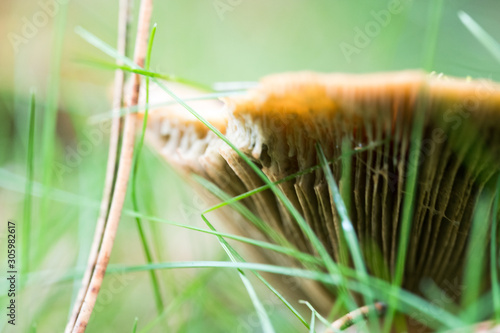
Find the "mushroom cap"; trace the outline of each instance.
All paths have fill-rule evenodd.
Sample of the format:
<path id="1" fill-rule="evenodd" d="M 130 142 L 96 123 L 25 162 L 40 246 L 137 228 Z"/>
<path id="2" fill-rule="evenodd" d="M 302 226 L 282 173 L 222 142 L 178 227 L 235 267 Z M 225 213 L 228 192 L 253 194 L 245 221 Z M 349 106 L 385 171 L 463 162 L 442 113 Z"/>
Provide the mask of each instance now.
<path id="1" fill-rule="evenodd" d="M 342 226 L 323 172 L 319 166 L 316 144 L 322 147 L 338 186 L 348 194 L 349 215 L 357 235 L 370 274 L 390 281 L 394 272 L 401 224 L 409 222 L 402 220 L 402 208 L 408 195 L 404 192 L 409 170 L 416 169 L 418 174 L 414 195 L 414 207 L 404 275 L 403 288 L 419 293 L 422 281 L 430 279 L 443 289 L 460 288 L 474 209 L 480 195 L 489 189 L 490 183 L 500 171 L 500 85 L 491 81 L 454 78 L 417 71 L 364 74 L 326 74 L 307 72 L 277 74 L 264 78 L 259 85 L 243 95 L 192 107 L 219 130 L 258 166 L 271 181 L 276 182 L 297 173 L 303 172 L 278 186 L 306 220 L 335 260 L 341 261 Z M 177 106 L 154 110 L 150 113 L 148 138 L 166 159 L 183 172 L 197 174 L 208 179 L 233 197 L 265 184 L 234 151 L 186 110 Z M 314 254 L 312 245 L 287 210 L 271 191 L 267 190 L 253 195 L 241 201 L 257 216 L 301 251 Z M 411 134 L 417 119 L 422 119 L 423 127 L 418 166 L 409 166 L 409 156 L 412 148 Z M 245 219 L 227 221 L 245 234 L 269 241 L 269 235 Z M 342 176 L 346 158 L 342 147 L 345 141 L 349 150 L 350 174 Z M 282 257 L 270 258 L 284 262 Z"/>

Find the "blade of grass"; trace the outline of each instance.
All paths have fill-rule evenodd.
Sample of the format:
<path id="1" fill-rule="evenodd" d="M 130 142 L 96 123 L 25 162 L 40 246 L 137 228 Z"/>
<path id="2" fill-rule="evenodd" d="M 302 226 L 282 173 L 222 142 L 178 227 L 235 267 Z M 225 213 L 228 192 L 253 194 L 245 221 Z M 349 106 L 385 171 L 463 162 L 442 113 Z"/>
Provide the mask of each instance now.
<path id="1" fill-rule="evenodd" d="M 269 288 L 295 316 L 308 328 L 310 328 L 305 320 L 300 314 L 280 293 L 261 275 L 255 271 L 252 270 L 252 272 L 264 285 Z M 246 262 L 242 256 L 221 236 L 217 236 L 221 245 L 224 249 L 233 262 Z M 202 213 L 202 218 L 207 225 L 212 231 L 216 232 L 216 230 L 206 217 Z"/>
<path id="2" fill-rule="evenodd" d="M 121 108 L 112 110 L 105 113 L 94 115 L 89 118 L 89 123 L 97 123 L 103 121 L 108 120 L 112 118 L 122 116 L 131 113 L 133 113 L 144 110 L 145 105 L 137 105 L 137 106 Z M 185 98 L 184 101 L 197 101 L 217 99 L 232 96 L 241 95 L 247 91 L 233 91 L 231 92 L 217 93 L 205 94 L 200 96 L 194 97 Z M 151 104 L 150 109 L 173 105 L 177 105 L 177 101 L 168 101 L 163 103 Z"/>
<path id="3" fill-rule="evenodd" d="M 412 293 L 402 290 L 400 296 L 403 311 L 419 320 L 429 323 L 430 320 L 433 327 L 438 328 L 463 326 L 462 321 L 448 312 L 443 308 L 431 303 Z M 332 276 L 320 271 L 307 270 L 260 264 L 255 264 L 256 266 L 250 266 L 253 264 L 239 268 L 258 270 L 315 280 L 327 284 L 339 284 L 339 277 Z M 213 267 L 221 267 L 230 268 L 230 262 L 185 262 L 177 263 L 169 263 L 151 264 L 155 266 L 146 265 L 127 267 L 112 265 L 108 271 L 111 274 L 132 272 L 163 268 L 173 269 L 179 267 L 185 268 L 192 267 L 206 268 Z M 83 272 L 75 271 L 53 281 L 47 282 L 47 277 L 51 277 L 51 273 L 46 274 L 42 272 L 38 273 L 32 273 L 30 278 L 37 286 L 70 281 L 80 276 Z M 391 285 L 386 281 L 370 277 L 370 284 L 376 296 L 382 299 L 392 295 L 393 291 L 390 287 Z M 362 291 L 364 287 L 357 283 L 347 280 L 349 284 L 348 287 L 356 291 Z M 349 277 L 355 277 L 357 273 L 346 268 L 344 274 Z M 40 279 L 35 277 L 40 275 Z"/>
<path id="4" fill-rule="evenodd" d="M 498 215 L 500 203 L 500 175 L 499 175 L 496 186 L 496 191 L 494 204 L 493 206 L 491 234 L 490 245 L 490 264 L 492 287 L 493 301 L 493 305 L 495 317 L 496 321 L 500 321 L 500 283 L 498 275 L 499 266 L 498 261 L 499 256 L 498 241 L 499 238 L 498 233 L 499 216 Z"/>
<path id="5" fill-rule="evenodd" d="M 493 206 L 493 211 L 490 246 L 490 266 L 492 286 L 494 315 L 497 321 L 500 321 L 500 282 L 498 276 L 498 251 L 497 247 L 498 235 L 498 210 L 500 198 L 500 175 L 497 182 L 496 197 Z M 458 15 L 461 21 L 465 26 L 479 41 L 494 57 L 498 61 L 500 62 L 500 44 L 473 19 L 466 13 L 459 10 Z"/>
<path id="6" fill-rule="evenodd" d="M 137 173 L 138 171 L 141 152 L 143 146 L 148 117 L 149 107 L 148 108 L 149 98 L 149 77 L 146 77 L 145 81 L 146 91 L 145 93 L 146 105 L 144 112 L 144 117 L 142 127 L 142 132 L 134 155 L 131 178 L 131 197 L 134 211 L 139 212 L 139 205 L 137 195 Z M 159 280 L 156 271 L 151 271 L 149 272 L 153 290 L 154 296 L 158 314 L 162 313 L 164 308 Z M 146 235 L 143 228 L 141 218 L 137 217 L 135 219 L 138 232 L 147 263 L 153 263 L 153 257 L 152 252 L 149 246 Z M 156 23 L 151 30 L 145 61 L 145 68 L 149 70 L 153 42 L 156 32 Z"/>
<path id="7" fill-rule="evenodd" d="M 290 276 L 318 281 L 330 285 L 338 285 L 342 280 L 337 276 L 324 272 L 285 267 L 273 265 L 256 263 L 235 263 L 227 261 L 188 261 L 186 262 L 174 262 L 156 263 L 148 265 L 137 265 L 133 266 L 111 265 L 108 270 L 109 273 L 125 273 L 138 272 L 153 269 L 207 268 L 214 268 L 245 269 Z M 414 315 L 416 313 L 424 315 L 424 317 L 417 317 L 416 319 L 427 321 L 433 328 L 454 327 L 463 326 L 463 321 L 457 317 L 438 306 L 423 299 L 418 296 L 403 289 L 394 291 L 390 284 L 385 281 L 374 278 L 370 280 L 372 291 L 376 297 L 386 298 L 384 295 L 392 296 L 399 295 L 402 306 L 401 310 L 408 314 Z M 347 280 L 347 287 L 357 292 L 362 293 L 365 289 L 359 283 Z"/>
<path id="8" fill-rule="evenodd" d="M 319 145 L 316 146 L 321 165 L 325 174 L 326 179 L 332 193 L 332 196 L 335 203 L 335 207 L 342 221 L 342 228 L 356 269 L 361 279 L 366 279 L 368 275 L 364 261 L 354 229 L 349 217 L 347 208 L 337 186 L 330 168 L 328 167 L 326 158 L 322 149 Z M 367 300 L 367 304 L 371 304 L 373 300 Z"/>
<path id="9" fill-rule="evenodd" d="M 52 38 L 49 69 L 46 85 L 46 95 L 45 100 L 46 102 L 43 114 L 41 137 L 41 163 L 40 167 L 42 184 L 45 191 L 42 195 L 40 203 L 39 222 L 31 225 L 31 234 L 35 235 L 29 245 L 33 252 L 40 256 L 49 248 L 43 245 L 50 239 L 56 241 L 53 234 L 48 231 L 52 229 L 51 221 L 52 221 L 49 199 L 49 191 L 52 184 L 54 171 L 53 166 L 56 155 L 55 150 L 57 146 L 56 132 L 56 127 L 60 93 L 61 65 L 63 61 L 63 49 L 67 18 L 68 2 L 60 3 L 58 12 L 55 16 L 52 31 Z"/>
<path id="10" fill-rule="evenodd" d="M 320 315 L 316 310 L 308 301 L 300 300 L 299 303 L 304 304 L 311 310 L 312 316 L 311 322 L 313 323 L 313 318 L 317 317 L 327 328 L 330 325 L 327 319 Z M 312 330 L 313 325 L 312 323 L 311 324 L 311 328 L 310 332 L 314 332 L 313 328 Z"/>
<path id="11" fill-rule="evenodd" d="M 333 198 L 337 212 L 340 216 L 342 229 L 359 279 L 365 288 L 364 294 L 365 305 L 374 304 L 374 299 L 369 287 L 368 274 L 355 230 L 350 219 L 348 209 L 333 177 L 332 171 L 328 165 L 327 160 L 321 147 L 318 144 L 316 147 L 320 162 Z M 344 159 L 342 174 L 346 191 L 345 195 L 350 196 L 348 187 L 351 181 L 346 181 L 345 178 L 350 178 L 351 173 L 350 166 L 350 156 Z M 377 332 L 379 329 L 376 315 L 370 311 L 370 319 L 373 324 L 372 329 Z M 347 141 L 342 142 L 342 152 L 346 152 L 350 149 Z"/>
<path id="12" fill-rule="evenodd" d="M 297 260 L 302 261 L 310 262 L 316 265 L 322 265 L 320 259 L 308 254 L 292 249 L 273 244 L 260 241 L 249 238 L 224 233 L 220 233 L 187 225 L 177 223 L 164 219 L 152 216 L 145 215 L 131 210 L 124 210 L 123 214 L 133 217 L 139 217 L 146 220 L 164 223 L 175 226 L 215 235 L 220 235 L 226 238 L 231 238 L 235 240 L 253 245 L 274 251 L 295 257 Z M 66 191 L 52 188 L 50 198 L 56 201 L 74 205 L 82 206 L 90 208 L 95 208 L 99 207 L 99 203 Z M 25 184 L 22 177 L 16 177 L 16 175 L 0 168 L 0 186 L 9 190 L 18 190 L 18 192 L 25 193 L 19 190 L 19 184 Z M 44 190 L 41 184 L 34 182 L 34 188 L 33 195 L 41 197 Z M 16 183 L 8 186 L 1 181 L 9 179 L 15 179 Z"/>
<path id="13" fill-rule="evenodd" d="M 406 173 L 405 195 L 404 199 L 402 215 L 400 222 L 400 228 L 398 244 L 395 271 L 393 277 L 392 289 L 401 290 L 403 279 L 412 223 L 418 174 L 418 168 L 420 155 L 421 143 L 423 135 L 424 111 L 426 109 L 424 105 L 424 97 L 418 97 L 415 117 L 411 133 L 411 146 L 408 162 L 408 167 Z M 388 308 L 383 331 L 387 333 L 390 331 L 397 307 L 399 301 L 397 296 L 388 300 Z"/>
<path id="14" fill-rule="evenodd" d="M 100 207 L 98 202 L 70 192 L 58 189 L 54 187 L 50 187 L 47 190 L 40 182 L 33 181 L 32 192 L 32 196 L 34 196 L 42 198 L 44 194 L 50 192 L 49 199 L 60 202 L 72 205 L 82 205 L 88 207 Z M 21 189 L 26 187 L 27 179 L 0 167 L 0 187 L 6 190 L 23 194 L 25 193 L 25 189 Z"/>
<path id="15" fill-rule="evenodd" d="M 492 203 L 490 199 L 483 195 L 476 206 L 474 214 L 471 233 L 467 249 L 465 269 L 464 283 L 467 287 L 462 298 L 462 307 L 467 309 L 462 317 L 467 324 L 471 324 L 480 319 L 482 314 L 478 313 L 477 305 L 476 301 L 479 299 L 482 278 L 484 270 L 484 255 L 486 247 L 485 239 L 487 238 L 487 233 L 489 229 L 489 215 Z"/>
<path id="16" fill-rule="evenodd" d="M 458 11 L 458 15 L 461 21 L 465 26 L 481 43 L 495 58 L 496 60 L 500 62 L 500 44 L 488 33 L 473 19 L 466 13 L 462 11 Z"/>
<path id="17" fill-rule="evenodd" d="M 81 60 L 78 62 L 110 70 L 121 70 L 132 73 L 139 74 L 146 77 L 161 79 L 167 81 L 175 82 L 179 83 L 208 92 L 215 92 L 211 87 L 198 82 L 173 75 L 159 73 L 150 71 L 149 67 L 145 66 L 145 69 L 139 69 L 133 68 L 129 66 L 116 64 L 117 63 L 108 62 L 97 60 Z"/>
<path id="18" fill-rule="evenodd" d="M 259 319 L 262 330 L 267 333 L 275 332 L 269 317 L 264 307 L 256 293 L 251 283 L 244 273 L 242 269 L 237 269 L 239 276 L 242 281 L 253 304 L 256 312 Z M 230 245 L 220 236 L 217 236 L 220 244 L 230 259 L 233 263 L 244 262 L 241 258 L 237 259 L 235 255 L 233 255 L 234 250 L 230 249 Z M 203 217 L 206 224 L 214 231 L 216 231 L 211 224 Z"/>
<path id="19" fill-rule="evenodd" d="M 136 333 L 137 331 L 138 320 L 137 316 L 134 320 L 133 328 L 132 329 L 132 333 Z"/>
<path id="20" fill-rule="evenodd" d="M 493 324 L 494 311 L 493 306 L 493 295 L 490 291 L 485 293 L 472 301 L 474 302 L 457 314 L 462 318 L 472 317 L 480 315 L 479 316 L 480 319 L 476 319 L 474 323 L 470 324 L 464 323 L 465 327 L 469 326 L 473 326 L 477 325 L 486 320 L 488 320 Z M 495 330 L 491 332 L 496 332 Z"/>
<path id="21" fill-rule="evenodd" d="M 289 248 L 278 245 L 241 236 L 210 230 L 200 228 L 184 224 L 177 223 L 156 217 L 144 215 L 134 212 L 125 210 L 124 214 L 135 217 L 140 217 L 146 220 L 164 223 L 175 226 L 195 231 L 218 236 L 235 240 L 240 242 L 245 243 L 273 251 L 291 256 L 298 260 L 311 262 L 317 265 L 321 265 L 319 259 L 309 254 L 301 252 L 292 248 Z"/>
<path id="22" fill-rule="evenodd" d="M 397 252 L 396 265 L 393 280 L 393 288 L 400 290 L 403 280 L 406 256 L 408 251 L 409 239 L 412 224 L 417 182 L 419 162 L 425 115 L 426 105 L 425 96 L 421 96 L 417 99 L 417 103 L 413 117 L 413 125 L 411 130 L 410 149 L 405 189 L 405 196 L 402 209 L 402 217 L 400 223 L 399 243 Z M 433 65 L 443 7 L 443 0 L 432 1 L 429 7 L 431 16 L 430 21 L 430 25 L 427 31 L 423 66 L 425 70 L 431 71 Z M 387 303 L 388 307 L 383 329 L 383 332 L 388 333 L 391 329 L 398 303 L 398 296 L 389 299 Z M 427 89 L 424 86 L 423 91 Z"/>
<path id="23" fill-rule="evenodd" d="M 245 286 L 253 304 L 260 322 L 261 327 L 263 332 L 268 333 L 275 332 L 269 317 L 263 305 L 259 299 L 251 283 L 246 276 L 242 270 L 238 270 L 238 273 Z M 230 260 L 235 260 L 232 256 Z M 228 249 L 228 256 L 230 253 Z"/>
<path id="24" fill-rule="evenodd" d="M 348 139 L 344 139 L 342 143 L 342 153 L 341 158 L 342 164 L 341 177 L 340 181 L 342 185 L 339 194 L 336 198 L 340 199 L 339 203 L 345 207 L 342 207 L 343 213 L 347 218 L 350 211 L 351 213 L 351 203 L 352 181 L 351 177 L 352 167 L 352 158 L 351 158 L 354 154 L 350 152 L 357 152 L 352 150 L 350 146 L 351 144 Z M 327 164 L 322 165 L 324 171 L 326 169 L 330 170 L 328 173 L 329 174 L 328 179 L 336 186 L 331 170 L 328 168 Z M 352 226 L 352 222 L 349 219 L 349 222 Z M 324 157 L 323 151 L 322 153 L 323 157 Z"/>
<path id="25" fill-rule="evenodd" d="M 242 204 L 235 200 L 231 205 L 234 209 L 260 229 L 260 230 L 278 244 L 284 247 L 296 250 L 296 248 L 282 235 L 277 232 L 261 219 L 259 218 L 247 208 Z M 199 176 L 193 174 L 193 178 L 199 183 L 213 194 L 226 202 L 233 198 L 220 189 L 214 184 Z M 204 211 L 201 215 L 207 215 L 208 213 L 217 209 L 212 207 Z"/>
<path id="26" fill-rule="evenodd" d="M 212 89 L 215 91 L 220 91 L 218 92 L 227 91 L 246 90 L 251 89 L 257 86 L 259 82 L 249 81 L 231 81 L 229 82 L 216 82 L 212 85 Z"/>
<path id="27" fill-rule="evenodd" d="M 34 173 L 34 156 L 35 122 L 36 99 L 34 90 L 32 91 L 30 100 L 29 121 L 28 146 L 26 161 L 26 184 L 24 200 L 24 218 L 22 223 L 21 238 L 22 253 L 20 269 L 21 271 L 22 281 L 21 285 L 24 285 L 24 275 L 30 271 L 30 254 L 31 236 L 32 200 L 33 183 Z"/>
<path id="28" fill-rule="evenodd" d="M 311 333 L 315 333 L 315 323 L 316 313 L 315 311 L 313 312 L 312 310 L 311 314 L 311 318 L 310 323 L 311 321 L 310 328 L 309 332 Z"/>
<path id="29" fill-rule="evenodd" d="M 150 232 L 152 253 L 155 253 L 155 261 L 166 261 L 163 259 L 169 257 L 174 254 L 169 252 L 164 246 L 165 239 L 161 229 L 163 226 L 157 223 L 149 223 L 148 226 Z M 157 168 L 151 161 L 148 156 L 143 153 L 143 160 L 146 160 L 147 162 L 142 163 L 142 170 L 140 173 L 142 180 L 141 184 L 153 184 L 155 181 L 157 176 L 156 174 Z M 142 210 L 148 215 L 153 216 L 158 211 L 155 191 L 153 188 L 148 188 L 144 196 L 139 196 L 143 205 Z M 170 297 L 175 297 L 177 293 L 177 288 L 174 284 L 170 289 L 171 283 L 167 285 L 162 283 L 162 290 L 169 289 L 167 293 Z M 162 274 L 160 271 L 158 275 L 161 280 L 162 278 Z M 152 151 L 146 148 L 147 153 Z"/>
<path id="30" fill-rule="evenodd" d="M 53 171 L 53 163 L 55 155 L 56 140 L 55 136 L 60 89 L 60 81 L 62 57 L 65 29 L 67 17 L 67 10 L 68 4 L 65 2 L 61 4 L 55 20 L 54 35 L 50 67 L 50 73 L 48 77 L 47 94 L 43 121 L 42 136 L 42 183 L 45 189 L 49 190 L 52 179 Z M 42 200 L 41 222 L 50 220 L 47 216 L 48 212 L 47 197 L 48 193 L 44 193 Z M 37 239 L 46 239 L 45 232 L 51 228 L 45 228 L 44 224 L 40 223 L 37 233 Z"/>

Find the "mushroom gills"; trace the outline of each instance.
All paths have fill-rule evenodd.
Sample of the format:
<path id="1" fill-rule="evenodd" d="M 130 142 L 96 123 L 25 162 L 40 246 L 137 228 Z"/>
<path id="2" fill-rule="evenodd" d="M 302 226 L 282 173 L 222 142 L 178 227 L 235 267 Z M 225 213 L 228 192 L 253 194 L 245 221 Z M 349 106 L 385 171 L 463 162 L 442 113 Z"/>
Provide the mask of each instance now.
<path id="1" fill-rule="evenodd" d="M 339 216 L 319 161 L 316 145 L 322 149 L 344 198 L 370 274 L 390 281 L 394 272 L 401 226 L 403 206 L 410 196 L 405 192 L 409 174 L 413 169 L 418 172 L 413 195 L 414 203 L 407 257 L 405 262 L 403 287 L 419 294 L 423 282 L 429 279 L 442 288 L 461 287 L 456 277 L 462 277 L 475 206 L 482 193 L 493 193 L 500 166 L 500 85 L 490 81 L 457 79 L 427 74 L 416 70 L 389 73 L 361 74 L 325 74 L 306 72 L 278 74 L 267 77 L 243 96 L 236 96 L 192 106 L 254 162 L 271 181 L 278 182 L 278 187 L 309 224 L 334 260 L 350 264 Z M 232 197 L 265 185 L 235 151 L 180 106 L 156 109 L 150 113 L 148 139 L 167 160 L 185 174 L 194 173 L 212 182 Z M 314 248 L 291 214 L 269 189 L 245 198 L 242 203 L 277 234 L 272 235 L 242 217 L 227 222 L 242 234 L 268 241 L 277 242 L 285 240 L 301 251 L 315 255 Z M 418 120 L 422 120 L 422 136 L 417 166 L 410 165 L 410 155 L 415 146 L 411 136 Z M 266 253 L 265 257 L 280 264 L 301 264 L 283 256 Z M 485 269 L 485 285 L 488 283 L 487 265 Z"/>

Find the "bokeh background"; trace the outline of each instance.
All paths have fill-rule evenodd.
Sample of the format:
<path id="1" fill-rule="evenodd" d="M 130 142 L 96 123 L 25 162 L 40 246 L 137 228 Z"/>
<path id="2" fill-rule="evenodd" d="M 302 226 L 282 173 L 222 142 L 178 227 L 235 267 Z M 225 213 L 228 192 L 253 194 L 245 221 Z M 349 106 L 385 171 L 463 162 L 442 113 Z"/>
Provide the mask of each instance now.
<path id="1" fill-rule="evenodd" d="M 6 315 L 0 315 L 0 330 L 8 332 L 62 332 L 79 284 L 79 275 L 86 262 L 102 192 L 107 154 L 108 131 L 102 124 L 89 121 L 92 116 L 109 113 L 113 71 L 90 65 L 88 61 L 113 61 L 76 34 L 74 28 L 80 25 L 114 47 L 117 37 L 118 1 L 74 0 L 0 1 L 0 261 L 6 265 L 6 226 L 9 218 L 20 226 L 29 219 L 24 215 L 30 92 L 36 95 L 36 116 L 34 162 L 35 166 L 30 234 L 29 243 L 29 276 L 18 299 L 18 326 L 14 329 L 6 323 Z M 427 48 L 425 37 L 430 18 L 430 1 L 252 0 L 155 1 L 152 22 L 158 23 L 152 56 L 152 70 L 196 81 L 208 85 L 229 81 L 255 81 L 268 74 L 287 71 L 308 70 L 328 72 L 368 72 L 422 68 Z M 168 312 L 158 320 L 147 272 L 107 276 L 88 332 L 131 332 L 137 317 L 138 331 L 171 332 L 258 332 L 260 328 L 249 297 L 235 271 L 212 269 L 161 270 L 162 289 Z M 500 81 L 500 65 L 459 20 L 457 12 L 465 11 L 496 39 L 500 40 L 499 20 L 500 2 L 494 0 L 448 1 L 444 3 L 431 70 L 455 76 L 483 77 Z M 153 152 L 147 148 L 143 153 L 139 172 L 141 205 L 144 213 L 179 223 L 205 227 L 199 214 L 209 206 Z M 146 221 L 145 226 L 157 261 L 227 260 L 215 237 L 181 229 L 159 222 Z M 133 218 L 125 214 L 121 220 L 111 263 L 131 266 L 143 264 L 144 258 Z M 305 332 L 305 328 L 265 289 L 254 283 L 266 303 L 273 323 L 280 331 Z M 5 308 L 7 284 L 3 277 L 0 283 L 0 305 Z M 391 6 L 397 6 L 398 12 L 379 22 L 377 17 Z M 139 4 L 135 0 L 132 17 L 136 19 Z"/>

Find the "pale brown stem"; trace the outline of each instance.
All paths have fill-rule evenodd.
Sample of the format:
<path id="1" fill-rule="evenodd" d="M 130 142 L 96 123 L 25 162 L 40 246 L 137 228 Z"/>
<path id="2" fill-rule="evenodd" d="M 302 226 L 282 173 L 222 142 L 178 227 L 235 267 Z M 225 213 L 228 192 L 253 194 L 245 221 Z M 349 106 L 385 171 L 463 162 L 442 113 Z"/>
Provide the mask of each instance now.
<path id="1" fill-rule="evenodd" d="M 136 125 L 135 127 L 136 114 L 128 114 L 125 118 L 122 146 L 120 157 L 118 170 L 111 204 L 102 242 L 99 251 L 96 264 L 80 310 L 77 317 L 76 323 L 72 332 L 84 332 L 86 328 L 94 307 L 105 273 L 110 257 L 124 202 L 129 178 L 132 165 Z M 147 49 L 147 44 L 152 8 L 152 0 L 142 0 L 140 9 L 137 35 L 136 40 L 134 58 L 135 63 L 142 68 Z M 132 84 L 127 105 L 130 107 L 138 104 L 140 84 L 140 76 L 135 73 L 132 77 Z"/>
<path id="2" fill-rule="evenodd" d="M 68 333 L 72 331 L 81 308 L 90 283 L 91 278 L 97 261 L 98 253 L 102 240 L 107 219 L 113 186 L 114 182 L 120 130 L 121 119 L 119 115 L 119 111 L 122 106 L 124 83 L 124 72 L 121 70 L 116 70 L 114 80 L 113 107 L 114 116 L 111 121 L 109 150 L 103 194 L 100 209 L 93 240 L 89 254 L 86 270 L 82 279 L 82 283 L 75 302 L 71 316 L 64 331 Z M 119 5 L 118 36 L 117 50 L 119 54 L 124 56 L 126 52 L 127 34 L 129 19 L 130 0 L 120 0 Z M 122 65 L 121 61 L 117 60 L 117 65 Z"/>
<path id="3" fill-rule="evenodd" d="M 371 312 L 375 312 L 377 316 L 383 315 L 386 309 L 386 304 L 379 302 L 377 302 L 372 305 L 364 306 L 352 311 L 344 316 L 333 322 L 330 326 L 324 333 L 331 333 L 340 331 L 345 329 L 364 319 L 366 319 Z"/>

